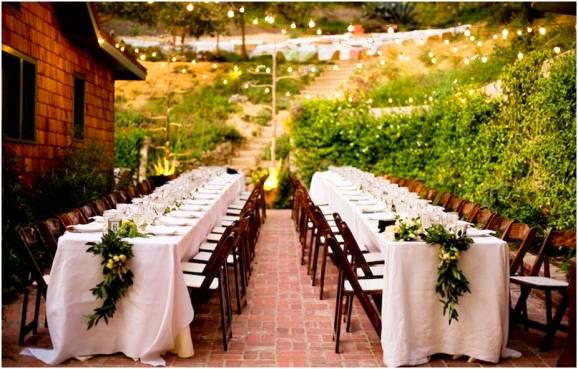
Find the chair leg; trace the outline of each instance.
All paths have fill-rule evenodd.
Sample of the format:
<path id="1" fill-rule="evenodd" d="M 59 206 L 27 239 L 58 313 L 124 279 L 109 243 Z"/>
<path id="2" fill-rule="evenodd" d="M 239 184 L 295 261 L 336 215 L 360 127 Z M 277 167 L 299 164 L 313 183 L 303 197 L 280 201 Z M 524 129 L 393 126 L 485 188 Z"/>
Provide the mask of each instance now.
<path id="1" fill-rule="evenodd" d="M 218 292 L 219 296 L 220 314 L 221 328 L 222 332 L 223 346 L 224 351 L 228 351 L 228 330 L 227 326 L 225 322 L 225 310 L 224 303 L 225 305 L 224 296 L 224 287 L 222 283 L 220 283 L 224 281 L 220 280 L 219 283 Z"/>
<path id="2" fill-rule="evenodd" d="M 232 321 L 233 317 L 232 308 L 229 279 L 228 272 L 227 268 L 224 268 L 223 273 L 223 277 L 225 292 L 226 303 L 227 309 L 227 317 L 230 325 L 232 326 Z"/>
<path id="3" fill-rule="evenodd" d="M 351 332 L 351 325 L 352 309 L 354 301 L 354 295 L 350 295 L 349 297 L 348 295 L 347 314 L 347 319 L 346 328 L 346 332 Z"/>
<path id="4" fill-rule="evenodd" d="M 41 299 L 42 295 L 39 289 L 36 289 L 36 298 L 35 303 L 34 318 L 33 333 L 36 334 L 38 333 L 38 325 L 40 309 Z"/>
<path id="5" fill-rule="evenodd" d="M 308 244 L 308 275 L 311 275 L 312 271 L 312 260 L 314 248 L 316 247 L 317 228 L 312 228 L 311 233 Z"/>
<path id="6" fill-rule="evenodd" d="M 24 341 L 25 337 L 29 330 L 26 323 L 27 316 L 28 306 L 29 293 L 28 288 L 25 288 L 23 292 L 23 302 L 21 316 L 20 328 L 19 337 L 19 345 L 22 346 L 24 345 Z"/>
<path id="7" fill-rule="evenodd" d="M 520 286 L 521 290 L 520 296 L 514 308 L 513 312 L 511 312 L 510 317 L 510 332 L 512 331 L 515 325 L 517 319 L 531 291 L 531 289 L 525 286 Z"/>
<path id="8" fill-rule="evenodd" d="M 323 253 L 321 262 L 320 281 L 320 300 L 323 300 L 324 284 L 324 283 L 326 268 L 328 253 L 328 247 L 326 243 L 324 243 L 323 246 Z"/>
<path id="9" fill-rule="evenodd" d="M 559 305 L 555 315 L 550 325 L 548 325 L 546 334 L 540 348 L 540 351 L 548 351 L 554 338 L 555 334 L 559 327 L 565 312 L 568 306 L 569 302 L 569 292 L 565 291 Z"/>
<path id="10" fill-rule="evenodd" d="M 313 255 L 310 261 L 312 280 L 312 286 L 315 286 L 317 273 L 317 268 L 319 256 L 319 250 L 321 246 L 321 244 L 319 236 L 317 236 L 312 244 Z"/>
<path id="11" fill-rule="evenodd" d="M 342 297 L 343 293 L 342 292 L 338 294 L 336 301 L 336 305 L 335 328 L 335 351 L 336 353 L 340 353 L 340 336 L 341 328 L 342 302 L 343 304 Z"/>
<path id="12" fill-rule="evenodd" d="M 236 303 L 237 305 L 237 314 L 241 314 L 241 290 L 239 278 L 238 273 L 238 269 L 237 265 L 236 260 L 234 260 L 233 265 L 235 284 Z"/>

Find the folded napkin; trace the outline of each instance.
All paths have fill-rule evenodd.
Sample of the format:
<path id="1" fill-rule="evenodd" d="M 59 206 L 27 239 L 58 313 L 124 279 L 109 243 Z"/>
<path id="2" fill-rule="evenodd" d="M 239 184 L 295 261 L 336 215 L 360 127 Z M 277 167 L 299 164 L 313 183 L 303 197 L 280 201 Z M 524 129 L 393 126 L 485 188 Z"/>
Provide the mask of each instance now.
<path id="1" fill-rule="evenodd" d="M 201 189 L 196 193 L 201 194 L 205 194 L 216 195 L 220 194 L 220 191 L 208 189 L 209 188 L 205 188 Z"/>
<path id="2" fill-rule="evenodd" d="M 184 200 L 184 203 L 188 205 L 210 205 L 211 203 L 210 201 L 201 199 L 188 199 Z"/>
<path id="3" fill-rule="evenodd" d="M 149 225 L 146 229 L 147 232 L 156 235 L 180 235 L 186 233 L 187 229 L 186 229 L 182 227 L 174 227 L 159 225 Z"/>
<path id="4" fill-rule="evenodd" d="M 469 237 L 475 237 L 490 236 L 495 234 L 495 231 L 486 229 L 478 229 L 470 227 L 468 229 L 467 227 L 466 235 Z"/>
<path id="5" fill-rule="evenodd" d="M 196 192 L 193 196 L 194 199 L 214 199 L 218 197 L 216 194 L 215 194 L 197 193 Z"/>
<path id="6" fill-rule="evenodd" d="M 228 208 L 232 209 L 236 209 L 241 210 L 246 205 L 243 203 L 234 203 L 230 204 Z"/>
<path id="7" fill-rule="evenodd" d="M 396 215 L 395 213 L 387 212 L 379 212 L 381 213 L 376 213 L 366 214 L 366 217 L 370 219 L 371 220 L 381 220 L 390 221 L 395 220 Z"/>
<path id="8" fill-rule="evenodd" d="M 185 205 L 180 206 L 179 210 L 180 210 L 188 212 L 202 212 L 206 209 L 205 208 L 199 205 L 195 205 L 183 204 Z"/>
<path id="9" fill-rule="evenodd" d="M 167 216 L 165 216 L 160 219 L 161 223 L 165 225 L 174 226 L 190 226 L 196 224 L 197 220 L 198 219 L 183 218 L 179 218 Z"/>
<path id="10" fill-rule="evenodd" d="M 227 227 L 220 226 L 216 226 L 218 227 L 214 227 L 211 232 L 217 234 L 223 234 L 225 232 L 226 228 Z"/>
<path id="11" fill-rule="evenodd" d="M 78 233 L 90 233 L 103 232 L 104 228 L 104 223 L 94 222 L 90 222 L 92 223 L 83 224 L 79 224 L 67 226 L 66 229 L 68 231 Z"/>
<path id="12" fill-rule="evenodd" d="M 346 196 L 347 199 L 351 201 L 371 200 L 374 199 L 370 196 L 365 194 L 361 194 L 359 195 L 352 195 Z"/>
<path id="13" fill-rule="evenodd" d="M 203 216 L 204 215 L 204 211 L 192 211 L 176 210 L 167 214 L 167 216 L 171 217 L 180 218 L 199 218 Z"/>
<path id="14" fill-rule="evenodd" d="M 373 206 L 365 206 L 361 207 L 362 214 L 363 213 L 377 213 L 386 211 L 385 206 L 375 205 Z"/>
<path id="15" fill-rule="evenodd" d="M 346 196 L 353 195 L 361 195 L 364 193 L 359 190 L 343 190 L 345 191 L 341 191 L 341 195 L 342 194 Z"/>
<path id="16" fill-rule="evenodd" d="M 365 200 L 359 201 L 358 200 L 357 205 L 362 206 L 371 206 L 379 204 L 377 203 L 379 202 L 375 199 L 370 199 L 372 200 Z"/>
<path id="17" fill-rule="evenodd" d="M 91 220 L 95 222 L 102 223 L 104 222 L 104 218 L 103 216 L 95 215 L 97 216 L 93 216 L 88 219 Z"/>
<path id="18" fill-rule="evenodd" d="M 216 185 L 212 184 L 214 185 L 209 185 L 205 186 L 205 189 L 217 191 L 221 192 L 224 188 L 224 186 L 220 185 Z"/>

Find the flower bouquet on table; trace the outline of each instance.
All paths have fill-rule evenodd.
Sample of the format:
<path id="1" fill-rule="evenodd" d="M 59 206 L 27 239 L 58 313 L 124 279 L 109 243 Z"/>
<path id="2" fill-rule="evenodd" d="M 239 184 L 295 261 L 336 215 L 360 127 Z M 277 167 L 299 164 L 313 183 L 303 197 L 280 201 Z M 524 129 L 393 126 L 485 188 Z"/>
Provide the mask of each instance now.
<path id="1" fill-rule="evenodd" d="M 419 217 L 415 218 L 407 219 L 403 219 L 399 216 L 396 216 L 395 224 L 390 226 L 386 227 L 385 231 L 385 235 L 386 239 L 390 240 L 401 241 L 414 241 L 419 239 L 421 234 L 423 230 L 421 221 Z"/>

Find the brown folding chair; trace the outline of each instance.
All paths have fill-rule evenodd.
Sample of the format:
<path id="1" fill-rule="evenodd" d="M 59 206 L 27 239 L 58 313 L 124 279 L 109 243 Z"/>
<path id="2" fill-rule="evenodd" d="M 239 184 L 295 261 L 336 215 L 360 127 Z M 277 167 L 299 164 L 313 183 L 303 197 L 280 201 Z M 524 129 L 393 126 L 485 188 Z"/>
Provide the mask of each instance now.
<path id="1" fill-rule="evenodd" d="M 89 221 L 91 217 L 97 215 L 93 208 L 91 204 L 86 204 L 79 208 L 80 211 L 87 221 Z"/>
<path id="2" fill-rule="evenodd" d="M 116 203 L 129 203 L 130 201 L 130 199 L 126 191 L 124 190 L 116 190 L 118 191 L 114 191 L 113 194 L 114 195 L 116 199 Z"/>
<path id="3" fill-rule="evenodd" d="M 519 316 L 523 317 L 526 327 L 531 326 L 542 331 L 547 332 L 540 347 L 541 351 L 547 351 L 550 347 L 552 341 L 557 330 L 562 328 L 561 322 L 569 302 L 569 284 L 567 280 L 555 279 L 550 276 L 549 258 L 553 250 L 560 248 L 576 249 L 576 234 L 575 230 L 569 231 L 559 231 L 551 230 L 547 232 L 537 257 L 528 276 L 522 274 L 511 276 L 510 281 L 515 284 L 519 285 L 521 290 L 520 295 L 511 315 L 510 321 L 512 328 Z M 543 290 L 546 306 L 546 324 L 530 320 L 528 318 L 526 310 L 526 303 L 532 289 Z M 558 292 L 563 296 L 554 316 L 552 316 L 552 292 Z M 524 253 L 529 249 L 526 246 Z M 563 327 L 566 332 L 568 327 Z M 544 273 L 540 277 L 540 271 Z"/>
<path id="4" fill-rule="evenodd" d="M 213 291 L 217 291 L 219 295 L 219 300 L 223 345 L 224 351 L 228 351 L 228 342 L 232 335 L 232 309 L 230 299 L 227 268 L 227 259 L 239 241 L 236 230 L 232 230 L 223 240 L 215 250 L 214 255 L 209 261 L 200 275 L 196 274 L 190 274 L 186 272 L 183 274 L 186 286 L 190 289 L 193 295 L 207 296 Z"/>
<path id="5" fill-rule="evenodd" d="M 129 185 L 126 190 L 127 194 L 131 200 L 135 198 L 139 197 L 139 194 L 136 187 L 132 185 Z"/>
<path id="6" fill-rule="evenodd" d="M 478 210 L 474 218 L 471 222 L 477 227 L 481 229 L 487 229 L 490 224 L 490 223 L 496 214 L 490 211 L 489 209 L 484 208 Z"/>
<path id="7" fill-rule="evenodd" d="M 459 212 L 461 208 L 465 202 L 465 200 L 459 197 L 455 196 L 453 196 L 445 208 L 448 212 Z"/>
<path id="8" fill-rule="evenodd" d="M 439 193 L 436 197 L 432 202 L 432 205 L 440 206 L 446 208 L 450 202 L 452 198 L 452 194 L 448 192 L 442 192 L 444 193 Z"/>
<path id="9" fill-rule="evenodd" d="M 72 225 L 81 224 L 85 224 L 89 221 L 88 220 L 79 209 L 74 209 L 72 210 L 61 214 L 57 216 L 58 218 L 61 222 L 63 227 L 65 228 Z"/>
<path id="10" fill-rule="evenodd" d="M 92 201 L 91 204 L 93 208 L 97 215 L 101 215 L 103 214 L 105 210 L 111 209 L 112 207 L 109 203 L 105 197 L 101 197 Z"/>
<path id="11" fill-rule="evenodd" d="M 344 250 L 342 250 L 335 239 L 330 234 L 326 234 L 324 241 L 332 250 L 336 264 L 339 270 L 336 306 L 337 306 L 334 324 L 334 338 L 336 342 L 335 352 L 339 354 L 340 348 L 341 319 L 343 304 L 343 297 L 351 294 L 356 296 L 367 315 L 378 336 L 381 337 L 381 319 L 380 308 L 368 297 L 372 294 L 378 294 L 383 292 L 382 285 L 384 281 L 378 281 L 382 284 L 378 287 L 376 279 L 368 279 L 363 282 L 357 276 L 348 261 Z"/>
<path id="12" fill-rule="evenodd" d="M 64 227 L 61 221 L 57 218 L 49 218 L 44 220 L 37 223 L 37 228 L 39 232 L 43 244 L 47 247 L 51 254 L 52 258 L 55 256 L 58 244 L 58 239 L 65 231 Z"/>
<path id="13" fill-rule="evenodd" d="M 22 227 L 18 230 L 18 234 L 21 245 L 21 253 L 29 271 L 29 276 L 25 283 L 25 287 L 23 291 L 23 301 L 20 326 L 19 339 L 19 344 L 23 346 L 26 335 L 30 332 L 37 334 L 41 300 L 42 296 L 46 299 L 49 277 L 49 271 L 53 259 L 46 247 L 43 243 L 37 230 L 33 227 Z M 36 290 L 36 297 L 32 321 L 28 322 L 27 318 L 29 294 L 29 287 L 34 287 Z"/>
<path id="14" fill-rule="evenodd" d="M 474 221 L 476 215 L 480 208 L 477 204 L 467 201 L 465 201 L 462 205 L 458 213 L 459 213 L 460 218 L 470 223 Z"/>
<path id="15" fill-rule="evenodd" d="M 504 239 L 510 227 L 514 222 L 514 220 L 503 217 L 495 214 L 489 222 L 486 228 L 492 230 L 496 231 L 497 237 Z"/>

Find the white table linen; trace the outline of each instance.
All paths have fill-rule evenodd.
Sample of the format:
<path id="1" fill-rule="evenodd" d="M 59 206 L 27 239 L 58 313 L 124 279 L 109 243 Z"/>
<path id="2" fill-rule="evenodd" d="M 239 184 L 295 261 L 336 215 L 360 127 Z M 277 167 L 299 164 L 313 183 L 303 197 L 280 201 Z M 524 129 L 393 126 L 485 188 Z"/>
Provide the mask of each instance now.
<path id="1" fill-rule="evenodd" d="M 318 172 L 313 176 L 310 193 L 313 202 L 329 204 L 348 223 L 358 243 L 365 245 L 371 250 L 381 250 L 385 260 L 383 283 L 382 324 L 382 343 L 384 362 L 387 366 L 419 365 L 428 362 L 430 356 L 437 353 L 468 356 L 497 364 L 501 356 L 513 355 L 506 347 L 508 338 L 509 290 L 509 264 L 507 243 L 494 237 L 477 237 L 469 250 L 463 253 L 460 262 L 460 267 L 470 283 L 471 294 L 466 294 L 459 299 L 459 321 L 453 321 L 451 325 L 442 313 L 443 307 L 435 290 L 438 261 L 437 253 L 438 247 L 430 246 L 423 242 L 413 241 L 409 242 L 387 241 L 383 235 L 378 233 L 376 221 L 372 221 L 348 200 L 336 184 L 345 180 L 336 173 L 328 172 Z"/>
<path id="2" fill-rule="evenodd" d="M 200 245 L 226 212 L 228 204 L 236 200 L 244 187 L 244 176 L 239 174 L 233 175 L 223 174 L 220 179 L 226 178 L 230 180 L 219 197 L 211 202 L 203 216 L 182 235 L 127 239 L 133 246 L 134 258 L 128 263 L 134 274 L 134 284 L 117 306 L 117 311 L 107 324 L 103 321 L 90 330 L 86 329 L 86 315 L 100 304 L 89 290 L 102 280 L 102 268 L 99 257 L 86 252 L 87 242 L 100 240 L 102 233 L 66 233 L 59 238 L 58 248 L 51 271 L 46 304 L 46 310 L 53 349 L 28 348 L 24 354 L 31 354 L 48 364 L 55 365 L 73 357 L 121 352 L 150 365 L 165 365 L 161 355 L 176 348 L 178 356 L 190 356 L 194 353 L 188 327 L 194 316 L 194 312 L 182 274 L 181 261 L 187 260 L 199 252 Z"/>

